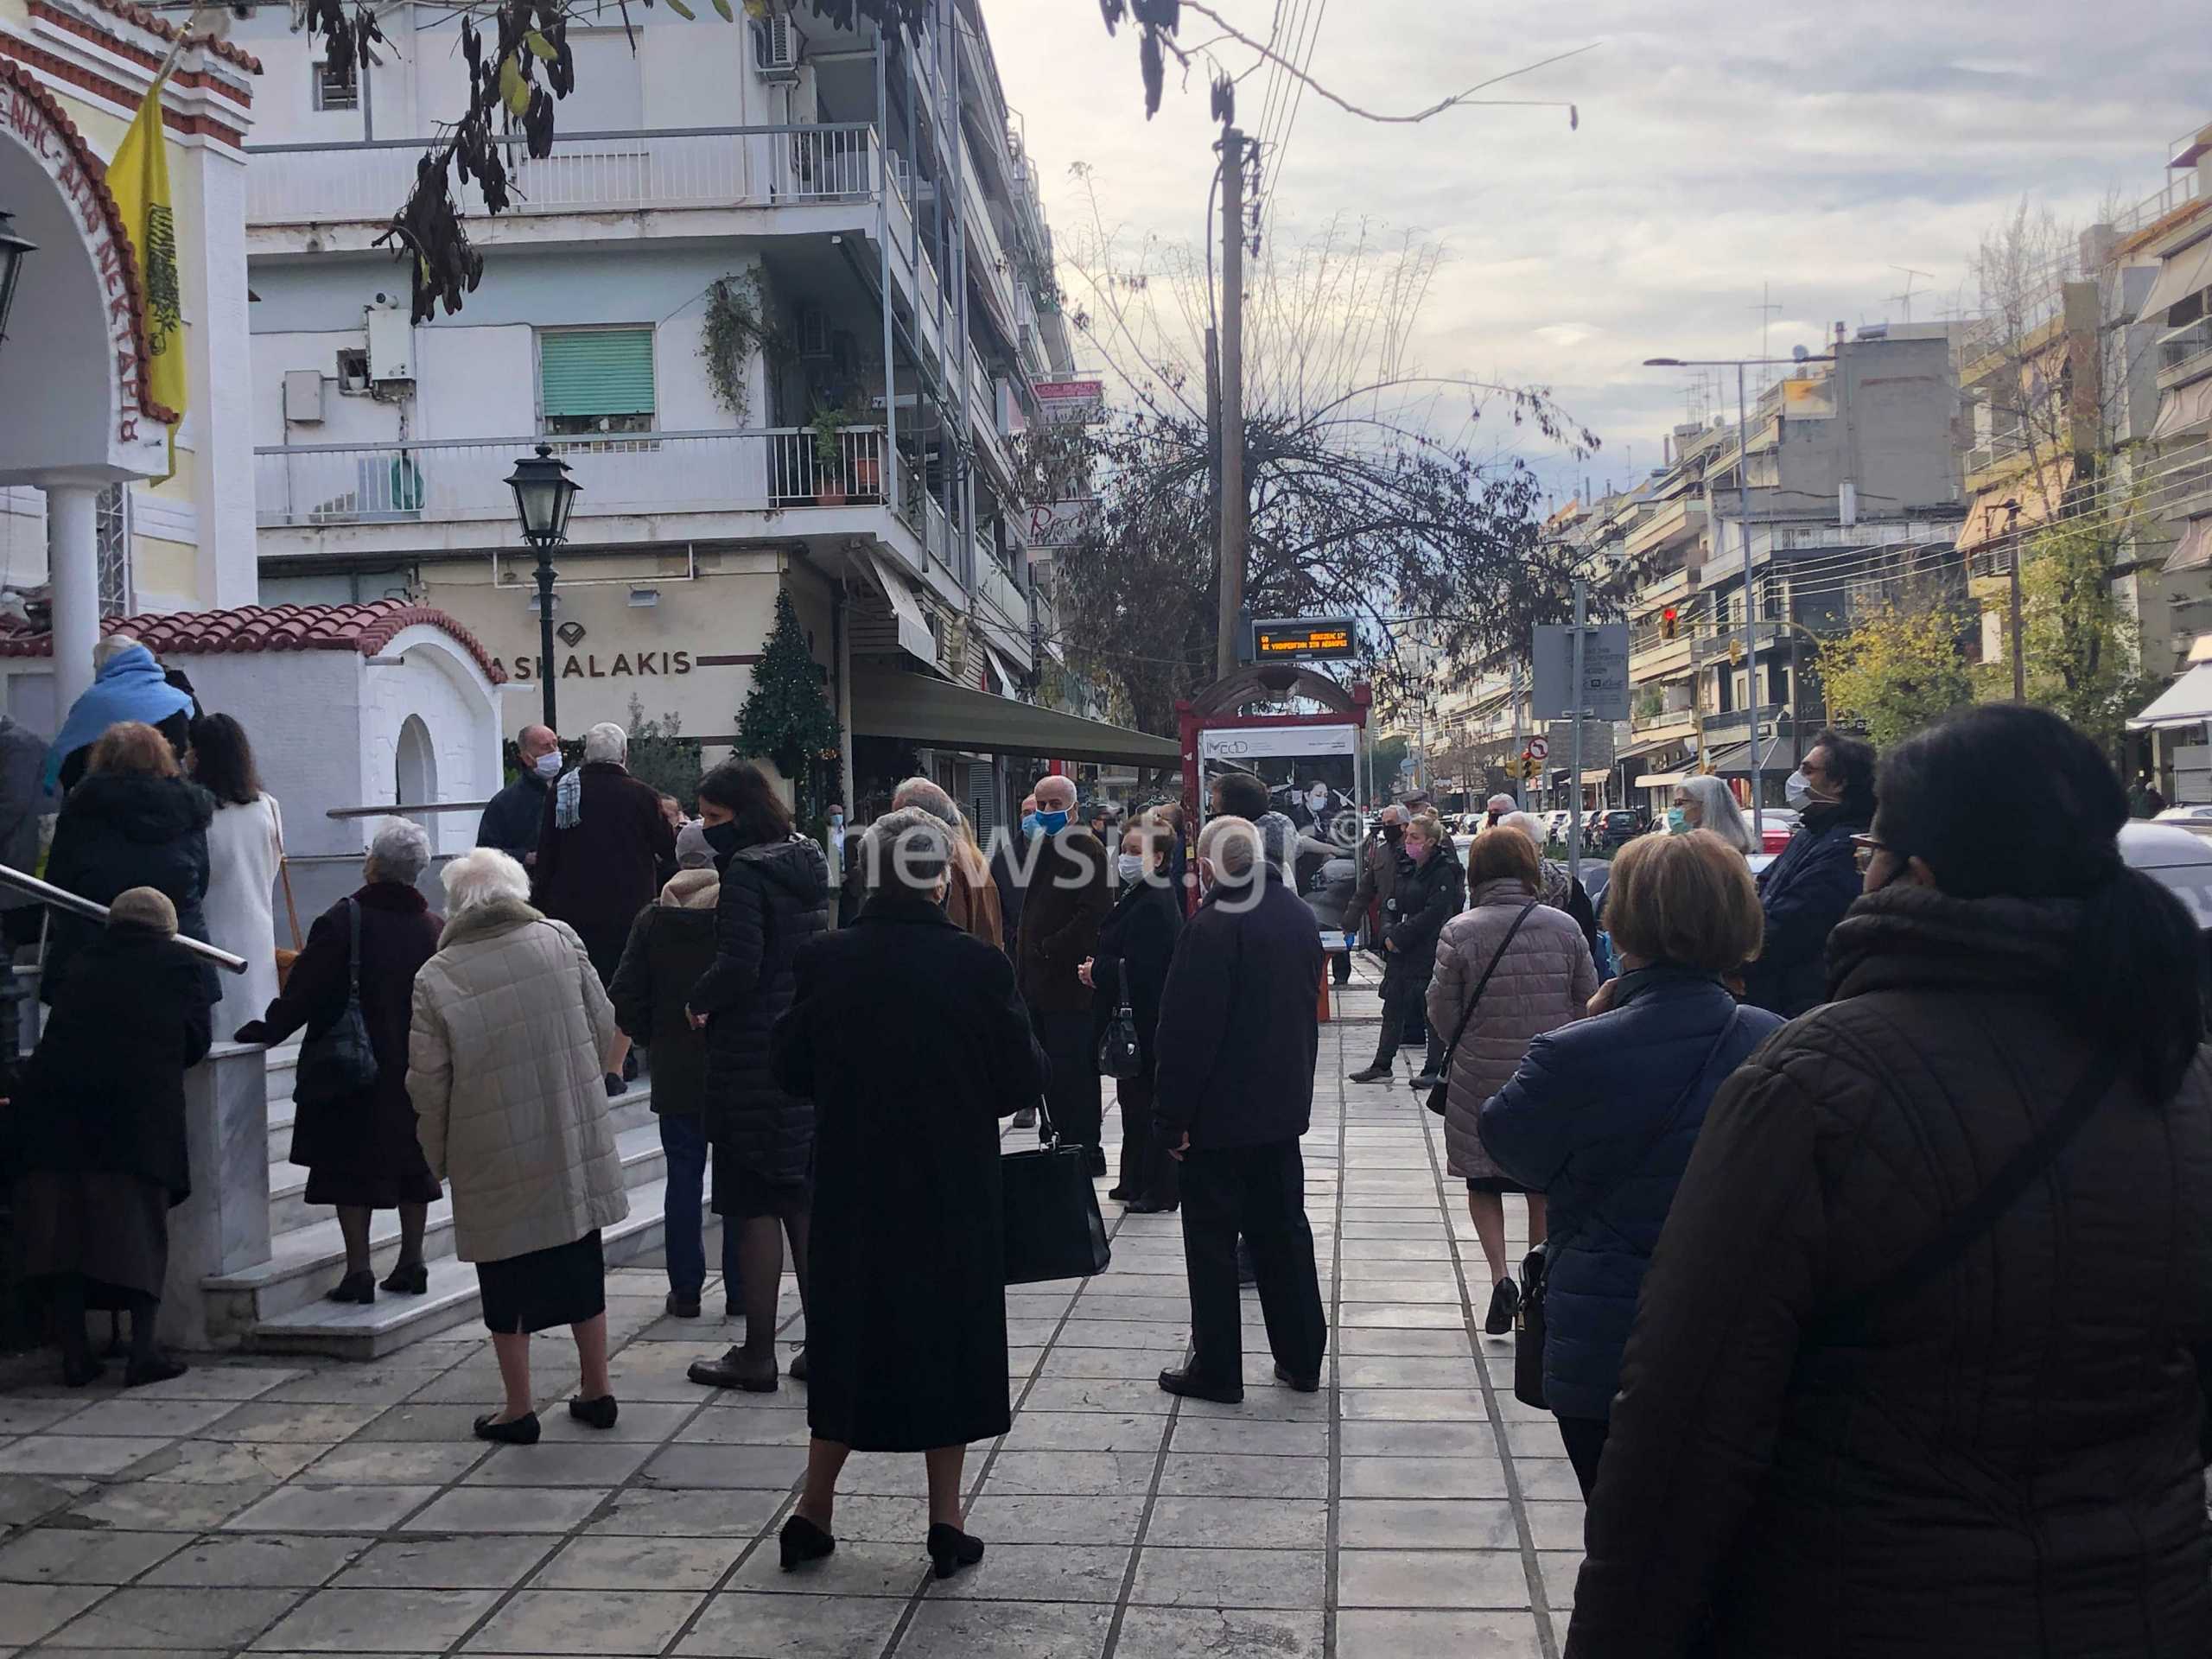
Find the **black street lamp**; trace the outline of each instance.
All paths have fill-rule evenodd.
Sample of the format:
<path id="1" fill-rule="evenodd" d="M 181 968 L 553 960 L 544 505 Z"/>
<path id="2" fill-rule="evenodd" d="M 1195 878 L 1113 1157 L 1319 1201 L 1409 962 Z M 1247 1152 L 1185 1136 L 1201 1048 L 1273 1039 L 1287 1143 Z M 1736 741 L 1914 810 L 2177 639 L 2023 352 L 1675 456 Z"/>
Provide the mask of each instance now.
<path id="1" fill-rule="evenodd" d="M 551 548 L 566 541 L 568 519 L 580 486 L 569 475 L 566 463 L 553 458 L 550 444 L 540 443 L 533 457 L 518 458 L 506 482 L 513 492 L 522 536 L 537 554 L 535 568 L 540 626 L 540 676 L 543 724 L 556 732 L 554 656 L 553 588 L 556 574 L 550 557 Z"/>
<path id="2" fill-rule="evenodd" d="M 12 213 L 0 209 L 0 341 L 5 341 L 8 321 L 26 256 L 36 251 L 37 245 L 16 234 L 12 228 Z"/>

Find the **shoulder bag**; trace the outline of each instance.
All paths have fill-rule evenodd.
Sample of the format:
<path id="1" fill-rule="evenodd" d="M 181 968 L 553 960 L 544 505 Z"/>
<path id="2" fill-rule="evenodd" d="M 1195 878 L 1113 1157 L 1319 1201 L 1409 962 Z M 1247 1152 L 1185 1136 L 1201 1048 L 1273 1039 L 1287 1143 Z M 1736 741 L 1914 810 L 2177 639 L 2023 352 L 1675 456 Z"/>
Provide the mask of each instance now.
<path id="1" fill-rule="evenodd" d="M 1639 1172 L 1658 1146 L 1673 1129 L 1688 1102 L 1694 1096 L 1740 1021 L 1741 1005 L 1736 1006 L 1693 1077 L 1616 1179 L 1591 1205 L 1584 1225 L 1562 1237 L 1550 1238 L 1531 1250 L 1523 1262 L 1522 1294 L 1516 1313 L 1515 1395 L 1522 1403 L 1541 1409 L 1548 1409 L 1543 1382 L 1543 1356 L 1548 1329 L 1545 1304 L 1548 1265 L 1563 1246 L 1596 1219 L 1619 1189 Z"/>
<path id="2" fill-rule="evenodd" d="M 1502 960 L 1503 956 L 1529 916 L 1542 900 L 1532 898 L 1517 914 L 1477 983 L 1439 1066 L 1438 1081 L 1431 1089 L 1425 1101 L 1428 1110 L 1440 1117 L 1447 1113 L 1449 1081 L 1453 1058 L 1486 987 Z"/>
<path id="3" fill-rule="evenodd" d="M 347 899 L 350 932 L 348 995 L 342 1012 L 328 1028 L 303 1043 L 299 1056 L 294 1099 L 302 1107 L 327 1106 L 349 1099 L 377 1083 L 379 1072 L 361 1007 L 359 990 L 361 909 L 357 899 Z"/>
<path id="4" fill-rule="evenodd" d="M 1089 1276 L 1106 1269 L 1111 1254 L 1084 1145 L 1060 1142 L 1046 1107 L 1040 1102 L 1038 1108 L 1044 1141 L 1034 1149 L 1001 1156 L 1004 1282 L 1008 1286 Z"/>
<path id="5" fill-rule="evenodd" d="M 291 944 L 289 950 L 280 947 L 275 950 L 277 982 L 281 990 L 287 985 L 291 969 L 303 944 L 289 871 L 289 859 L 284 849 L 280 820 L 275 817 L 272 802 L 272 821 L 279 858 L 279 877 L 284 899 Z"/>

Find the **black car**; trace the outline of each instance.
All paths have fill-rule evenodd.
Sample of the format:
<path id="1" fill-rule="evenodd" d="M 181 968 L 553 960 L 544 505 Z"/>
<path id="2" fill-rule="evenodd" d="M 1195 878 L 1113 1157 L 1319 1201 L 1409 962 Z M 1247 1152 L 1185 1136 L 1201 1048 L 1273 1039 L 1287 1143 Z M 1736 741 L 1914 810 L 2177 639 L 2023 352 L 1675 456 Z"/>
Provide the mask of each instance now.
<path id="1" fill-rule="evenodd" d="M 1648 832 L 1651 827 L 1649 811 L 1641 808 L 1609 809 L 1597 816 L 1596 839 L 1599 848 L 1614 850 L 1630 841 Z"/>

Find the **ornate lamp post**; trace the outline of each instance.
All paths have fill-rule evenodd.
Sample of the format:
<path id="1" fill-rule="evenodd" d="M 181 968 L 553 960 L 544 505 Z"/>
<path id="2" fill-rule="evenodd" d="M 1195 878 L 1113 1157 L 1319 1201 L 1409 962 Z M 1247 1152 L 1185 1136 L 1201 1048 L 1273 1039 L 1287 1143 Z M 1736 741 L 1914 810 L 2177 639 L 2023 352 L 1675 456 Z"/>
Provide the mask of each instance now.
<path id="1" fill-rule="evenodd" d="M 506 482 L 513 492 L 522 537 L 537 552 L 535 569 L 540 625 L 540 678 L 543 724 L 557 732 L 554 669 L 554 583 L 556 573 L 550 560 L 551 549 L 567 540 L 567 524 L 579 486 L 564 462 L 553 458 L 550 445 L 540 443 L 533 457 L 518 458 Z"/>
<path id="2" fill-rule="evenodd" d="M 8 321 L 26 256 L 36 251 L 36 245 L 16 234 L 12 228 L 12 214 L 0 209 L 0 341 L 5 341 Z"/>

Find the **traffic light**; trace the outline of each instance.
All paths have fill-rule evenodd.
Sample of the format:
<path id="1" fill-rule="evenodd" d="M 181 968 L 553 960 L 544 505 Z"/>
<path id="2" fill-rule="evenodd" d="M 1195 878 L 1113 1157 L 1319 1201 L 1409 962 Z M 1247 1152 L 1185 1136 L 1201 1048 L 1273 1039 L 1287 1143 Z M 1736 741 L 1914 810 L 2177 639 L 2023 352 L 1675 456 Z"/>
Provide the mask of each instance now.
<path id="1" fill-rule="evenodd" d="M 1676 607 L 1669 606 L 1662 610 L 1660 620 L 1660 630 L 1662 639 L 1671 641 L 1676 639 L 1678 629 L 1678 614 Z"/>

